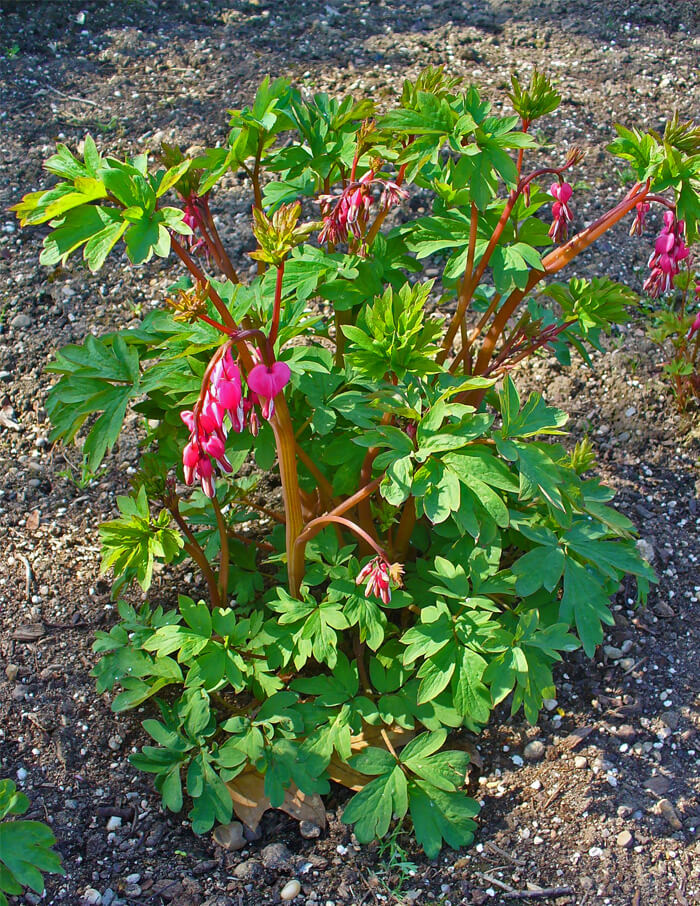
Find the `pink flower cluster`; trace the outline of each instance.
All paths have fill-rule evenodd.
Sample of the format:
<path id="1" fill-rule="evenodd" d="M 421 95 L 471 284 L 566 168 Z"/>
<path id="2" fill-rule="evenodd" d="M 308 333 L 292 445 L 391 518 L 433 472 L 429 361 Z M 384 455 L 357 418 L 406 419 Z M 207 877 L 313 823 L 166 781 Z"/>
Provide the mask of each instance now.
<path id="1" fill-rule="evenodd" d="M 181 412 L 181 418 L 190 431 L 190 438 L 183 451 L 184 480 L 191 486 L 197 478 L 206 497 L 213 498 L 215 494 L 214 463 L 226 474 L 233 470 L 225 454 L 225 444 L 228 431 L 226 423 L 227 417 L 231 428 L 238 433 L 244 430 L 246 423 L 253 434 L 257 435 L 259 428 L 256 405 L 260 407 L 263 418 L 268 419 L 274 414 L 274 397 L 287 385 L 291 375 L 289 366 L 282 362 L 276 362 L 269 366 L 262 363 L 256 364 L 247 375 L 248 394 L 244 397 L 240 370 L 228 347 L 214 365 L 203 399 L 193 409 Z"/>
<path id="2" fill-rule="evenodd" d="M 552 238 L 554 242 L 560 242 L 566 240 L 568 231 L 568 225 L 572 220 L 572 212 L 568 205 L 573 192 L 572 186 L 568 182 L 553 183 L 550 189 L 551 195 L 556 199 L 552 206 L 552 211 L 553 221 L 547 234 Z"/>
<path id="3" fill-rule="evenodd" d="M 319 241 L 335 243 L 347 241 L 350 232 L 357 240 L 361 238 L 366 227 L 370 209 L 373 202 L 371 187 L 374 183 L 382 186 L 382 193 L 378 204 L 387 210 L 399 203 L 401 199 L 407 197 L 407 192 L 396 182 L 375 177 L 374 172 L 370 170 L 357 181 L 351 182 L 340 195 L 323 195 L 319 197 L 324 224 L 319 234 Z"/>
<path id="4" fill-rule="evenodd" d="M 681 261 L 688 257 L 689 251 L 683 239 L 685 228 L 684 221 L 676 219 L 675 211 L 667 210 L 664 214 L 664 227 L 656 240 L 654 250 L 649 259 L 648 263 L 651 273 L 645 282 L 643 288 L 651 298 L 656 298 L 662 293 L 672 288 L 674 278 L 679 272 L 679 265 Z"/>
<path id="5" fill-rule="evenodd" d="M 386 606 L 391 602 L 391 583 L 400 587 L 403 572 L 403 568 L 399 563 L 389 564 L 383 557 L 377 556 L 368 562 L 360 571 L 356 578 L 356 584 L 361 585 L 366 579 L 365 596 L 375 595 L 380 598 Z"/>

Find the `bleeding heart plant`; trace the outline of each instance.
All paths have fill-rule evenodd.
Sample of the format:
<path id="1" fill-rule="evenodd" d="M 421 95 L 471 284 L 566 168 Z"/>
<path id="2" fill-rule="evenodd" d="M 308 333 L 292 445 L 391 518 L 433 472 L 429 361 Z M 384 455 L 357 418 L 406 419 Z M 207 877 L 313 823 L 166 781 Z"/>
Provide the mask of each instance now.
<path id="1" fill-rule="evenodd" d="M 560 99 L 545 76 L 536 73 L 527 88 L 513 80 L 513 116 L 497 116 L 474 86 L 464 91 L 440 69 L 430 69 L 404 88 L 398 107 L 378 116 L 370 100 L 305 98 L 284 79 L 263 82 L 252 107 L 233 112 L 228 142 L 191 160 L 166 145 L 155 170 L 144 153 L 125 161 L 102 155 L 88 135 L 79 157 L 63 146 L 45 163 L 58 185 L 26 196 L 16 209 L 24 224 L 50 223 L 41 261 L 54 267 L 79 250 L 94 272 L 121 239 L 133 264 L 174 256 L 187 272 L 169 290 L 170 311 L 151 310 L 140 325 L 62 349 L 49 369 L 61 376 L 47 398 L 56 440 L 82 438 L 86 473 L 96 469 L 117 440 L 129 406 L 143 417 L 147 432 L 132 495 L 118 498 L 120 517 L 102 525 L 103 567 L 114 569 L 117 591 L 135 578 L 147 592 L 154 564 L 194 559 L 208 586 L 208 602 L 180 596 L 178 609 L 119 603 L 120 622 L 96 639 L 98 692 L 120 687 L 112 706 L 118 712 L 155 698 L 162 717 L 143 722 L 155 742 L 131 761 L 153 774 L 166 807 L 179 811 L 186 788 L 197 833 L 230 819 L 241 785 L 259 777 L 263 802 L 298 812 L 300 795 L 318 798 L 335 778 L 358 790 L 343 815 L 364 843 L 410 813 L 416 836 L 429 856 L 471 842 L 478 805 L 463 792 L 469 758 L 458 740 L 443 752 L 450 729 L 480 730 L 504 698 L 534 723 L 545 698 L 554 697 L 553 666 L 580 644 L 591 658 L 611 619 L 610 600 L 626 573 L 634 575 L 642 599 L 654 574 L 635 549 L 633 524 L 607 505 L 613 494 L 587 473 L 595 460 L 587 441 L 568 450 L 558 442 L 567 418 L 534 393 L 523 403 L 510 374 L 518 363 L 544 348 L 568 364 L 570 346 L 586 358 L 637 301 L 634 291 L 603 276 L 560 283 L 550 279 L 630 213 L 640 234 L 651 204 L 667 208 L 664 230 L 653 251 L 649 289 L 664 292 L 691 264 L 687 246 L 697 237 L 700 131 L 674 119 L 663 136 L 622 129 L 610 149 L 635 169 L 636 183 L 594 223 L 580 224 L 571 179 L 583 156 L 577 148 L 528 171 L 525 158 L 543 154 L 530 126 L 557 107 Z M 222 178 L 233 171 L 249 178 L 257 275 L 245 284 L 224 248 L 230 233 L 209 210 Z M 444 265 L 440 283 L 420 278 L 424 259 Z"/>

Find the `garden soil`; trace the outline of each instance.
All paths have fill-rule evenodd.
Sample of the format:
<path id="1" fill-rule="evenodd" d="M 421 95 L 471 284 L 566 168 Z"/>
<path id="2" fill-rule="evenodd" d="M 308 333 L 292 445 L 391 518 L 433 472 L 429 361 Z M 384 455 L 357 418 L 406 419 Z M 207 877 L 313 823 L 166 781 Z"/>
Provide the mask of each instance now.
<path id="1" fill-rule="evenodd" d="M 359 847 L 339 818 L 347 793 L 337 786 L 327 799 L 328 829 L 321 836 L 272 810 L 242 851 L 225 850 L 190 831 L 183 815 L 164 814 L 148 777 L 133 770 L 126 757 L 147 739 L 140 723 L 148 710 L 116 717 L 90 677 L 94 633 L 116 621 L 108 577 L 100 576 L 97 524 L 115 514 L 115 495 L 127 491 L 138 453 L 139 424 L 134 421 L 98 478 L 81 488 L 77 451 L 51 445 L 44 398 L 53 378 L 44 368 L 58 346 L 127 325 L 161 302 L 168 279 L 162 264 L 129 270 L 118 256 L 93 277 L 76 261 L 49 273 L 38 265 L 43 229 L 20 231 L 7 208 L 26 192 L 49 184 L 40 166 L 58 138 L 75 146 L 89 130 L 104 151 L 155 150 L 164 139 L 191 149 L 225 140 L 228 109 L 245 106 L 264 74 L 289 76 L 307 90 L 367 93 L 382 106 L 426 64 L 444 64 L 500 102 L 512 71 L 527 77 L 534 65 L 554 75 L 565 102 L 543 126 L 557 143 L 577 143 L 588 153 L 574 197 L 576 226 L 588 222 L 623 191 L 624 175 L 604 152 L 615 121 L 655 128 L 676 108 L 686 117 L 699 114 L 697 4 L 680 0 L 492 0 L 376 0 L 269 0 L 157 3 L 149 0 L 85 3 L 0 2 L 0 737 L 0 776 L 12 777 L 31 799 L 30 816 L 51 823 L 67 876 L 49 878 L 44 903 L 245 906 L 280 902 L 281 891 L 292 878 L 302 886 L 294 902 L 316 906 L 405 903 L 419 906 L 526 902 L 623 906 L 683 906 L 700 903 L 700 724 L 698 706 L 700 647 L 697 412 L 679 416 L 661 370 L 665 353 L 646 339 L 643 313 L 610 339 L 590 369 L 579 362 L 565 369 L 542 357 L 521 378 L 571 414 L 569 443 L 590 435 L 618 506 L 634 520 L 660 579 L 645 610 L 634 609 L 632 588 L 624 588 L 615 601 L 615 623 L 594 663 L 575 653 L 558 669 L 558 701 L 548 703 L 536 727 L 500 709 L 481 738 L 460 737 L 475 753 L 470 789 L 483 803 L 475 846 L 427 862 L 405 834 L 386 844 Z M 582 259 L 579 273 L 607 272 L 641 287 L 653 233 L 633 243 L 622 226 Z M 229 178 L 230 192 L 215 199 L 223 233 L 239 265 L 250 267 L 249 198 L 240 177 Z M 186 572 L 156 576 L 150 599 L 169 606 L 179 591 L 197 594 L 196 579 Z"/>

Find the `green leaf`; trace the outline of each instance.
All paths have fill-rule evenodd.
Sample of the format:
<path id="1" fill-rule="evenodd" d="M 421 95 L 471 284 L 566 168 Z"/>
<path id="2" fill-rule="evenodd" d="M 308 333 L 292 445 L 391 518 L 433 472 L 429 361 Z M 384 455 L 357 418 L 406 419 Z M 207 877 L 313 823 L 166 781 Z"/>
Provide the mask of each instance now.
<path id="1" fill-rule="evenodd" d="M 534 443 L 525 443 L 517 441 L 512 443 L 517 453 L 522 477 L 532 485 L 537 487 L 548 502 L 558 509 L 564 511 L 565 507 L 560 481 L 559 469 L 546 451 L 546 445 Z"/>
<path id="2" fill-rule="evenodd" d="M 558 547 L 536 547 L 518 559 L 511 568 L 516 577 L 516 590 L 519 595 L 526 597 L 543 587 L 551 593 L 558 584 L 564 570 L 565 558 L 564 552 Z"/>
<path id="3" fill-rule="evenodd" d="M 203 834 L 210 830 L 216 821 L 226 824 L 231 820 L 232 812 L 232 800 L 228 789 L 203 753 L 191 761 L 187 775 L 187 790 L 193 801 L 193 806 L 188 815 L 192 823 L 192 829 L 197 834 Z"/>
<path id="4" fill-rule="evenodd" d="M 520 410 L 520 400 L 511 377 L 507 375 L 499 395 L 503 424 L 501 431 L 502 438 L 523 437 L 528 437 L 543 433 L 550 434 L 564 434 L 560 429 L 568 420 L 568 416 L 556 408 L 547 406 L 541 396 L 533 391 L 524 407 Z"/>
<path id="5" fill-rule="evenodd" d="M 40 257 L 40 263 L 46 266 L 52 266 L 59 263 L 64 264 L 69 256 L 82 245 L 87 243 L 84 252 L 84 257 L 93 272 L 99 269 L 109 251 L 118 240 L 128 225 L 122 219 L 120 212 L 114 209 L 95 205 L 84 205 L 76 207 L 52 223 L 53 230 L 44 240 L 44 247 Z"/>
<path id="6" fill-rule="evenodd" d="M 4 889 L 9 893 L 21 893 L 22 887 L 29 887 L 37 893 L 42 894 L 44 890 L 43 873 L 66 874 L 61 865 L 61 857 L 50 849 L 56 841 L 54 836 L 47 826 L 37 821 L 17 820 L 5 820 L 0 826 L 0 881 Z M 0 784 L 0 814 L 22 814 L 26 809 L 26 797 L 17 793 L 13 781 L 3 780 Z"/>
<path id="7" fill-rule="evenodd" d="M 385 500 L 393 506 L 399 506 L 407 499 L 411 492 L 413 473 L 412 457 L 408 455 L 393 460 L 387 467 L 386 474 L 380 486 L 380 491 Z"/>
<path id="8" fill-rule="evenodd" d="M 461 714 L 473 725 L 483 725 L 488 721 L 492 707 L 491 697 L 487 688 L 481 680 L 488 662 L 476 652 L 468 648 L 462 648 L 458 655 L 458 661 L 452 682 L 454 705 L 457 711 Z"/>
<path id="9" fill-rule="evenodd" d="M 446 792 L 422 780 L 417 779 L 410 782 L 408 790 L 411 816 L 417 841 L 421 844 L 428 858 L 433 859 L 437 857 L 443 845 L 443 841 L 456 850 L 469 845 L 473 841 L 476 824 L 472 819 L 480 812 L 478 803 L 461 792 Z"/>
<path id="10" fill-rule="evenodd" d="M 401 819 L 408 811 L 408 787 L 405 775 L 400 766 L 392 759 L 393 768 L 370 782 L 350 800 L 343 813 L 342 820 L 344 824 L 354 824 L 354 833 L 359 843 L 368 843 L 375 839 L 381 839 L 386 835 L 393 816 Z M 357 766 L 354 758 L 350 764 Z"/>
<path id="11" fill-rule="evenodd" d="M 440 460 L 431 458 L 414 473 L 412 492 L 415 497 L 419 514 L 424 513 L 435 525 L 445 521 L 453 511 L 459 509 L 460 503 L 460 483 L 458 477 L 450 469 L 446 469 Z"/>
<path id="12" fill-rule="evenodd" d="M 453 751 L 439 752 L 447 737 L 447 731 L 442 730 L 420 734 L 405 747 L 401 754 L 401 763 L 419 777 L 441 790 L 452 791 L 463 786 L 466 780 L 466 772 L 470 759 L 467 752 Z"/>
<path id="13" fill-rule="evenodd" d="M 152 217 L 140 219 L 130 225 L 125 235 L 128 258 L 135 264 L 141 264 L 149 261 L 154 253 L 160 257 L 166 258 L 170 251 L 170 235 L 163 222 L 164 217 L 161 211 Z"/>
<path id="14" fill-rule="evenodd" d="M 560 610 L 560 618 L 568 624 L 574 622 L 585 652 L 589 657 L 593 657 L 596 646 L 603 641 L 602 622 L 614 626 L 614 619 L 611 614 L 609 598 L 604 589 L 597 580 L 594 572 L 569 557 L 566 561 L 564 572 L 564 587 Z"/>

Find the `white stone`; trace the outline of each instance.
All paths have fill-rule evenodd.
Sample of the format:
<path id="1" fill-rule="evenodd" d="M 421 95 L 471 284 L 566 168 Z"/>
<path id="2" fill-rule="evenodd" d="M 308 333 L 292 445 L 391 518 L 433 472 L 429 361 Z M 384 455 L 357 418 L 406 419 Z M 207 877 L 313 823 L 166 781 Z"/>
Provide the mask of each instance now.
<path id="1" fill-rule="evenodd" d="M 286 901 L 294 899 L 301 891 L 301 886 L 298 880 L 295 879 L 288 882 L 282 889 L 280 893 L 280 898 Z"/>

